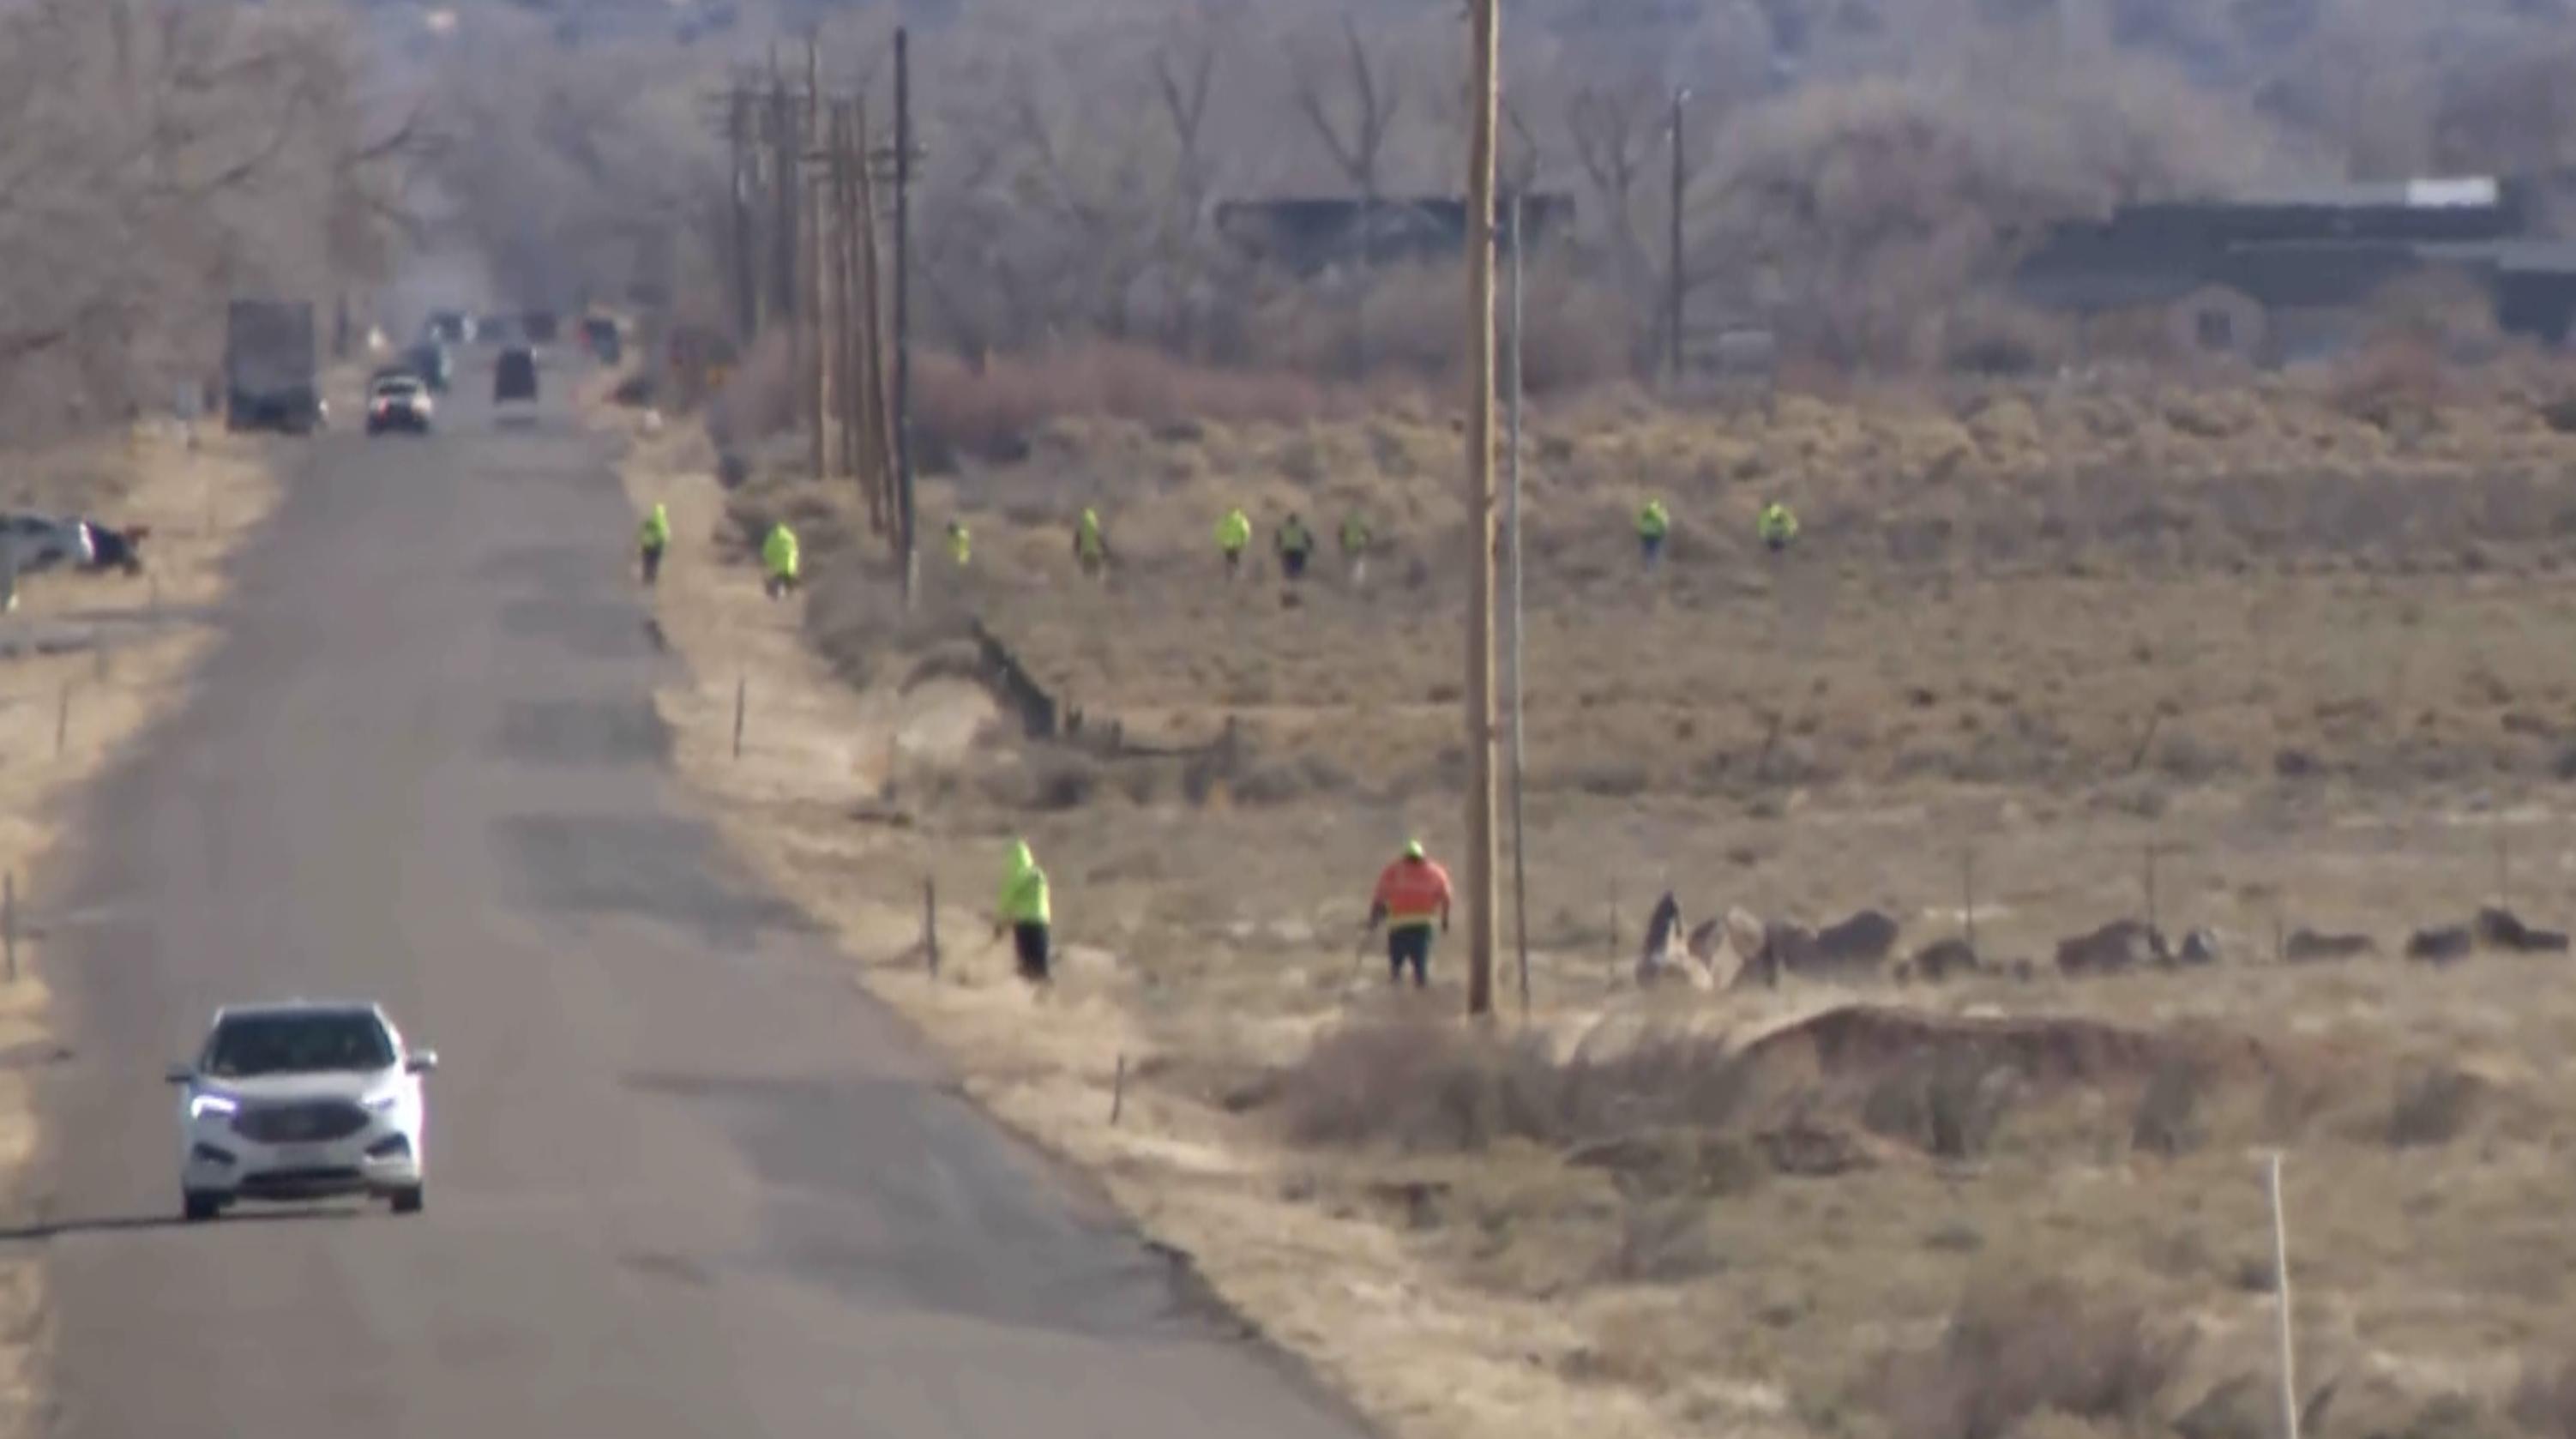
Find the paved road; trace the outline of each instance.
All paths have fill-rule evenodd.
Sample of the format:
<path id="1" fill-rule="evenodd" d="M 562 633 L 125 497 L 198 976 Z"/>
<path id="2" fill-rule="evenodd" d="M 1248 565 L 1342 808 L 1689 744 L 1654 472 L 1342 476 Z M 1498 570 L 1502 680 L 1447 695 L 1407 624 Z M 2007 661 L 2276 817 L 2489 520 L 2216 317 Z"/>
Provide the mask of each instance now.
<path id="1" fill-rule="evenodd" d="M 233 626 L 192 703 L 156 745 L 103 783 L 57 886 L 90 920 L 50 950 L 78 1057 L 53 1082 L 53 1186 L 4 1242 L 46 1247 L 56 1310 L 56 1433 L 71 1436 L 489 1436 L 987 1436 L 1022 1439 L 1352 1436 L 1359 1426 L 1272 1355 L 1236 1340 L 1165 1263 L 1031 1155 L 949 1095 L 897 1023 L 851 990 L 848 966 L 725 859 L 672 780 L 648 697 L 658 666 L 623 568 L 629 519 L 600 445 L 557 416 L 540 431 L 499 434 L 464 404 L 450 434 L 423 443 L 326 436 L 305 446 L 283 510 L 242 560 Z M 424 1217 L 346 1206 L 321 1216 L 177 1226 L 167 1062 L 189 1051 L 216 1003 L 288 994 L 383 998 L 416 1041 L 439 1048 Z"/>

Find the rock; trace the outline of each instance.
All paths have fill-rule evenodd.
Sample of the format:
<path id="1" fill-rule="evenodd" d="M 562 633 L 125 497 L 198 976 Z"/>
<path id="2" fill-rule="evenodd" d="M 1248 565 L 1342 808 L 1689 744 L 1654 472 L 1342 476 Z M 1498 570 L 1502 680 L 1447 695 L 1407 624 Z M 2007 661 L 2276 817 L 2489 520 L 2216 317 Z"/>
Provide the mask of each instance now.
<path id="1" fill-rule="evenodd" d="M 2453 964 L 2468 958 L 2475 948 L 2475 937 L 2467 926 L 2448 926 L 2418 930 L 2410 936 L 2404 956 L 2411 961 L 2443 965 Z"/>
<path id="2" fill-rule="evenodd" d="M 1916 951 L 1910 961 L 1913 973 L 1924 982 L 1937 984 L 1976 973 L 1981 967 L 1979 957 L 1965 940 L 1953 937 L 1936 941 Z"/>
<path id="3" fill-rule="evenodd" d="M 1821 965 L 1837 972 L 1877 971 L 1892 953 L 1900 931 L 1899 921 L 1879 911 L 1864 909 L 1816 934 L 1817 958 Z"/>
<path id="4" fill-rule="evenodd" d="M 2139 921 L 2123 919 L 2088 933 L 2059 942 L 2054 958 L 2061 973 L 2071 977 L 2118 974 L 2162 960 L 2168 952 L 2162 935 Z"/>
<path id="5" fill-rule="evenodd" d="M 2568 950 L 2568 938 L 2564 933 L 2532 929 L 2508 909 L 2491 906 L 2479 910 L 2474 922 L 2475 939 L 2482 946 L 2518 953 L 2562 953 Z"/>
<path id="6" fill-rule="evenodd" d="M 2215 931 L 2207 928 L 2195 928 L 2188 933 L 2182 946 L 2175 956 L 2175 962 L 2182 966 L 2203 966 L 2217 963 L 2221 953 L 2219 939 Z"/>
<path id="7" fill-rule="evenodd" d="M 1730 907 L 1724 918 L 1724 926 L 1728 947 L 1734 952 L 1739 970 L 1752 967 L 1762 954 L 1765 942 L 1765 927 L 1757 917 L 1740 907 Z"/>
<path id="8" fill-rule="evenodd" d="M 1860 1134 L 1801 1116 L 1757 1135 L 1755 1139 L 1772 1168 L 1780 1174 L 1807 1177 L 1830 1177 L 1876 1167 L 1879 1158 L 1874 1148 Z"/>
<path id="9" fill-rule="evenodd" d="M 2339 961 L 2376 953 L 2376 944 L 2367 934 L 2327 933 L 2302 928 L 2291 933 L 2284 942 L 2283 959 L 2291 964 Z"/>

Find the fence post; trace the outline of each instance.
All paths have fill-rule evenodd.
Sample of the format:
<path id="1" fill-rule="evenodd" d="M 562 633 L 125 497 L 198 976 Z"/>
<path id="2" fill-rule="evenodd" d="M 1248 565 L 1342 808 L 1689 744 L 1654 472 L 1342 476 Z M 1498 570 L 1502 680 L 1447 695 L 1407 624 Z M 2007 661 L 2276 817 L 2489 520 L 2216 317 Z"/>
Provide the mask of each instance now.
<path id="1" fill-rule="evenodd" d="M 935 980 L 939 972 L 940 958 L 936 919 L 937 914 L 935 877 L 925 876 L 923 883 L 923 946 L 926 956 L 928 972 Z"/>
<path id="2" fill-rule="evenodd" d="M 741 757 L 747 704 L 747 675 L 738 676 L 732 735 L 732 757 L 737 760 Z"/>
<path id="3" fill-rule="evenodd" d="M 2267 1181 L 2273 1226 L 2281 1414 L 2281 1432 L 2285 1439 L 2299 1439 L 2301 1414 L 2295 1372 L 2294 1334 L 2292 1315 L 2292 1294 L 2287 1258 L 2287 1231 L 2282 1182 L 2282 1155 L 2276 1150 L 2268 1156 Z"/>
<path id="4" fill-rule="evenodd" d="M 67 679 L 59 689 L 56 735 L 54 754 L 57 759 L 62 758 L 67 746 L 68 722 L 73 684 Z"/>
<path id="5" fill-rule="evenodd" d="M 1962 922 L 1965 945 L 1973 952 L 1976 946 L 1976 936 L 1974 890 L 1974 848 L 1963 848 L 1961 855 Z"/>
<path id="6" fill-rule="evenodd" d="M 2150 934 L 2159 933 L 2157 882 L 2158 845 L 2151 840 L 2144 846 L 2143 878 L 2145 921 Z"/>
<path id="7" fill-rule="evenodd" d="M 2500 830 L 2496 837 L 2496 882 L 2497 904 L 2500 909 L 2510 910 L 2510 861 L 2509 836 Z"/>
<path id="8" fill-rule="evenodd" d="M 1115 1073 L 1113 1081 L 1113 1099 L 1109 1122 L 1113 1127 L 1119 1124 L 1123 1111 L 1124 1082 L 1127 1071 L 1127 1058 L 1122 1050 L 1117 1056 Z"/>
<path id="9" fill-rule="evenodd" d="M 18 946 L 18 913 L 14 872 L 0 877 L 0 950 L 5 950 L 6 976 L 13 985 L 19 977 Z"/>

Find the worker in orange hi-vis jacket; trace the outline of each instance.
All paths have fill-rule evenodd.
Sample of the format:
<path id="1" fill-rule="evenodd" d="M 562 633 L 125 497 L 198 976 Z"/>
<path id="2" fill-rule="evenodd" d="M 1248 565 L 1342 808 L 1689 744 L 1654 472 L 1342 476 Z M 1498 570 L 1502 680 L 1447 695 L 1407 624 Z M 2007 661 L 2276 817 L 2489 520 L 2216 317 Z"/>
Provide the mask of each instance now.
<path id="1" fill-rule="evenodd" d="M 1419 839 L 1408 842 L 1402 855 L 1382 870 L 1373 895 L 1368 924 L 1372 931 L 1382 922 L 1387 926 L 1391 982 L 1400 985 L 1409 964 L 1417 989 L 1425 987 L 1435 922 L 1442 933 L 1450 927 L 1452 895 L 1450 877 L 1440 865 L 1429 860 Z"/>

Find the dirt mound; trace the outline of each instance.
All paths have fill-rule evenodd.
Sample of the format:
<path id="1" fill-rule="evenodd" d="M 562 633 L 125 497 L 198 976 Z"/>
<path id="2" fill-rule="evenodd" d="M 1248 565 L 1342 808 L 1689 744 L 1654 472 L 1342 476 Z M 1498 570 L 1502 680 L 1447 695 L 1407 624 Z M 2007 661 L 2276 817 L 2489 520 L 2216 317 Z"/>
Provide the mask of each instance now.
<path id="1" fill-rule="evenodd" d="M 2009 1073 L 2034 1091 L 2145 1082 L 2167 1067 L 2187 1062 L 2208 1071 L 2269 1069 L 2272 1057 L 2253 1039 L 2203 1032 L 2157 1034 L 2084 1019 L 1952 1017 L 1879 1006 L 1856 1005 L 1830 1009 L 1768 1033 L 1743 1047 L 1742 1062 L 1765 1079 L 1869 1083 L 1923 1062 Z"/>

